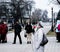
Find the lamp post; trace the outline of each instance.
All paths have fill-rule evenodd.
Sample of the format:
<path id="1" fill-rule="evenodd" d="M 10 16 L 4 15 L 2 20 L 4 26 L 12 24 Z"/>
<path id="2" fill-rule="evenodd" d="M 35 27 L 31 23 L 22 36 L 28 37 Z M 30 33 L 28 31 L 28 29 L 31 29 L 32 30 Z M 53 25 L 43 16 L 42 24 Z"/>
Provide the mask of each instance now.
<path id="1" fill-rule="evenodd" d="M 52 14 L 52 22 L 51 31 L 53 32 L 54 31 L 53 28 L 54 28 L 53 25 L 54 18 L 53 17 L 53 7 L 51 8 Z"/>
<path id="2" fill-rule="evenodd" d="M 60 5 L 60 0 L 58 0 L 57 1 Z"/>

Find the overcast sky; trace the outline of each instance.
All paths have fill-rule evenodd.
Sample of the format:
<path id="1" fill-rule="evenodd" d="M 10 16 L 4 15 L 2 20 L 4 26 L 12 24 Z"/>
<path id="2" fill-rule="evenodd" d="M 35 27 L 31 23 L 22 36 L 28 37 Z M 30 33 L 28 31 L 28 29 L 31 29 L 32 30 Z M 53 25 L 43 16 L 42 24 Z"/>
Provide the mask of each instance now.
<path id="1" fill-rule="evenodd" d="M 35 5 L 36 8 L 40 8 L 40 9 L 45 10 L 46 9 L 48 11 L 48 15 L 51 18 L 51 8 L 53 7 L 54 12 L 58 12 L 60 8 L 60 6 L 56 5 L 55 4 L 49 3 L 51 0 L 34 0 L 36 4 Z M 53 0 L 52 1 L 53 1 Z"/>
<path id="2" fill-rule="evenodd" d="M 34 0 L 36 4 L 35 5 L 36 9 L 37 8 L 45 9 L 48 3 L 48 0 Z"/>

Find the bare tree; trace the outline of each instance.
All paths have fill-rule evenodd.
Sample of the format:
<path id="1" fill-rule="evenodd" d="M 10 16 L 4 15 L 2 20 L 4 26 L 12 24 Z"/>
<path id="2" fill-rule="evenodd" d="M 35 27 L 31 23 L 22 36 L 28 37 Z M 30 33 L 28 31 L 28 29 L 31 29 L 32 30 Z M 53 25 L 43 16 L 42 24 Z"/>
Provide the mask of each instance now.
<path id="1" fill-rule="evenodd" d="M 32 22 L 33 22 L 37 23 L 40 19 L 41 21 L 42 11 L 41 9 L 37 9 L 33 12 L 32 17 Z"/>
<path id="2" fill-rule="evenodd" d="M 22 0 L 16 1 L 16 0 L 12 2 L 13 9 L 12 14 L 14 18 L 15 22 L 16 21 L 20 19 L 21 19 L 21 24 L 22 22 L 22 20 L 24 16 L 26 11 L 28 11 L 28 13 L 26 14 L 30 15 L 30 14 L 29 10 L 30 12 L 32 8 L 32 1 L 26 1 Z"/>

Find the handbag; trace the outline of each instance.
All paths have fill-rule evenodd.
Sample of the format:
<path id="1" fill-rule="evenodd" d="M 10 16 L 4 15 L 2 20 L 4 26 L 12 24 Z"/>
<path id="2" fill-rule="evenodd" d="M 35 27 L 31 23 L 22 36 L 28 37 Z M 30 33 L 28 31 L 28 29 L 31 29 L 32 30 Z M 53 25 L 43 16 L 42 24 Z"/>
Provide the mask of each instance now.
<path id="1" fill-rule="evenodd" d="M 26 38 L 27 36 L 25 33 L 24 37 Z"/>
<path id="2" fill-rule="evenodd" d="M 47 44 L 48 42 L 48 40 L 44 33 L 43 32 L 43 37 L 41 42 L 40 45 L 43 46 Z"/>
<path id="3" fill-rule="evenodd" d="M 24 37 L 26 38 L 27 37 L 26 30 L 24 32 Z"/>

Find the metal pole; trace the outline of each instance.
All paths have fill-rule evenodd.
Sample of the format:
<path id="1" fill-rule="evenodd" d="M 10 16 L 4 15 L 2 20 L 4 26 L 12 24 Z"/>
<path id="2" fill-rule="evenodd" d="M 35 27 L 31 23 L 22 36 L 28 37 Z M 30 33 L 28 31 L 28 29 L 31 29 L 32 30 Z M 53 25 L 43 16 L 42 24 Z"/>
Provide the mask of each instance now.
<path id="1" fill-rule="evenodd" d="M 53 20 L 54 22 L 53 17 L 53 8 L 51 8 L 52 12 L 52 24 L 51 31 L 53 32 L 54 31 L 53 28 Z"/>

